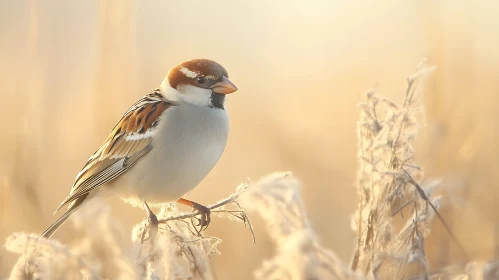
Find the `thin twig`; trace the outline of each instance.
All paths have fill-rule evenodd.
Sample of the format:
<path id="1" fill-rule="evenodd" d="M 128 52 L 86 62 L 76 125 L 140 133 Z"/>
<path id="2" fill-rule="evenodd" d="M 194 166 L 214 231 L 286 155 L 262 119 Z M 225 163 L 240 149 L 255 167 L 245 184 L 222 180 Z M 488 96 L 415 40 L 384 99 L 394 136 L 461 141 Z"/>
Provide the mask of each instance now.
<path id="1" fill-rule="evenodd" d="M 225 213 L 229 215 L 233 216 L 241 220 L 250 230 L 252 237 L 253 242 L 256 243 L 256 239 L 253 227 L 251 222 L 249 218 L 245 212 L 236 199 L 240 193 L 230 196 L 229 197 L 214 204 L 207 207 L 213 213 Z M 179 215 L 178 216 L 170 217 L 158 220 L 158 224 L 166 223 L 170 221 L 179 221 L 183 220 L 192 219 L 201 214 L 197 212 L 192 213 L 188 213 Z M 231 204 L 231 203 L 235 204 L 239 210 L 233 210 L 221 209 L 226 205 Z M 201 234 L 193 224 L 191 225 L 196 228 L 197 236 L 201 236 Z M 240 215 L 234 215 L 237 211 Z"/>
<path id="2" fill-rule="evenodd" d="M 466 260 L 469 260 L 468 254 L 464 248 L 460 243 L 457 238 L 454 234 L 437 209 L 430 200 L 424 191 L 421 187 L 405 169 L 401 169 L 405 172 L 408 179 L 411 184 L 415 187 L 419 194 L 430 206 L 437 216 L 438 218 L 442 223 L 448 233 L 453 240 L 459 248 L 461 251 Z"/>

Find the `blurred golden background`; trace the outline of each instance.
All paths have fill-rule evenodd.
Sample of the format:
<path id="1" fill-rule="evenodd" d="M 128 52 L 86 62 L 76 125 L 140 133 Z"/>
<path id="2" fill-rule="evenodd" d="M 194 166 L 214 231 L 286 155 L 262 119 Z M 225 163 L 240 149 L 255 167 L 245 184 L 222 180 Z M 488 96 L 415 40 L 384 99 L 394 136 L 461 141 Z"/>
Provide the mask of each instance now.
<path id="1" fill-rule="evenodd" d="M 499 133 L 499 1 L 428 0 L 416 1 L 335 1 L 331 0 L 243 1 L 222 0 L 206 1 L 62 1 L 3 1 L 0 6 L 0 86 L 2 130 L 0 144 L 0 240 L 17 231 L 42 232 L 54 219 L 52 212 L 68 193 L 75 177 L 87 159 L 103 141 L 117 120 L 136 100 L 159 84 L 169 68 L 187 59 L 202 57 L 214 59 L 225 66 L 240 91 L 230 96 L 227 104 L 231 121 L 231 132 L 225 153 L 218 165 L 188 198 L 207 205 L 230 194 L 238 184 L 250 178 L 256 180 L 269 172 L 291 170 L 301 181 L 303 198 L 313 225 L 323 244 L 348 263 L 354 248 L 355 234 L 350 228 L 350 218 L 356 207 L 356 136 L 357 104 L 364 100 L 363 91 L 376 85 L 380 93 L 400 103 L 404 95 L 406 77 L 425 56 L 437 69 L 423 97 L 426 114 L 419 140 L 418 159 L 429 178 L 443 178 L 449 202 L 442 212 L 460 240 L 475 259 L 499 258 L 499 214 L 495 207 L 499 193 L 497 167 L 499 151 L 495 144 Z M 220 247 L 222 255 L 214 257 L 215 270 L 221 279 L 248 278 L 263 259 L 272 255 L 272 242 L 266 237 L 262 222 L 255 218 L 257 244 L 252 244 L 249 233 L 240 225 L 216 218 L 207 233 L 224 239 Z M 462 260 L 438 222 L 427 243 L 427 252 L 432 258 L 432 270 Z M 123 224 L 123 237 L 128 238 L 132 226 L 144 217 L 142 210 L 132 208 L 115 198 L 110 198 L 116 220 Z M 3 252 L 0 256 L 0 276 L 7 276 L 15 260 Z M 64 242 L 71 242 L 71 222 L 55 235 Z"/>

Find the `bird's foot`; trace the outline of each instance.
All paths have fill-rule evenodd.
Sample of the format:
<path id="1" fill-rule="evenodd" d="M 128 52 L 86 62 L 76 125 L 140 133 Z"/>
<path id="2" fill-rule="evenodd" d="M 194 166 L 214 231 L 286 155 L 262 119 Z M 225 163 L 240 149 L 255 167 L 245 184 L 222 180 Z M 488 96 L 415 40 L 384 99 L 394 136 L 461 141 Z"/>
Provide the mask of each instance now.
<path id="1" fill-rule="evenodd" d="M 209 224 L 210 224 L 211 218 L 211 212 L 209 208 L 207 207 L 192 201 L 185 199 L 181 198 L 177 200 L 178 203 L 186 205 L 192 207 L 194 211 L 197 211 L 200 216 L 200 218 L 196 218 L 198 221 L 199 231 L 193 223 L 193 225 L 199 235 L 201 231 L 203 231 L 207 229 Z"/>
<path id="2" fill-rule="evenodd" d="M 194 202 L 192 208 L 200 214 L 200 218 L 198 220 L 199 232 L 203 231 L 207 229 L 211 221 L 211 212 L 209 208 L 200 204 Z"/>

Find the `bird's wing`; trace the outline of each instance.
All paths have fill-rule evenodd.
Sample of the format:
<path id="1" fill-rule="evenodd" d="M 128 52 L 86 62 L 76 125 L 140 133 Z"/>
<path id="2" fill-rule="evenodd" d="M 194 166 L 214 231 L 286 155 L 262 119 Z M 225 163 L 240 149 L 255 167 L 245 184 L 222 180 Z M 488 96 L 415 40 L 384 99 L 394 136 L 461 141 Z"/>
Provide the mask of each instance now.
<path id="1" fill-rule="evenodd" d="M 157 89 L 145 96 L 136 103 L 126 112 L 115 126 L 104 143 L 89 159 L 83 168 L 77 176 L 69 195 L 61 204 L 57 209 L 56 212 L 65 205 L 77 199 L 86 195 L 91 191 L 96 188 L 111 181 L 128 170 L 139 160 L 151 150 L 152 146 L 152 138 L 157 132 L 157 125 L 161 121 L 160 117 L 164 111 L 173 105 L 162 97 Z"/>

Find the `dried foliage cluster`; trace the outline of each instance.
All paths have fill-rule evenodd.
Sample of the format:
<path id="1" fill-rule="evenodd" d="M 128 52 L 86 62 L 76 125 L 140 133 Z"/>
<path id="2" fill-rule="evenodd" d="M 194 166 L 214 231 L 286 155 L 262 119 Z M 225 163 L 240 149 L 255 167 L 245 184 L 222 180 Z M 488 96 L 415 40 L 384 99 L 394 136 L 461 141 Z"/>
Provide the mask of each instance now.
<path id="1" fill-rule="evenodd" d="M 366 275 L 385 278 L 401 278 L 417 275 L 422 271 L 426 275 L 430 275 L 429 267 L 424 248 L 424 238 L 430 233 L 430 227 L 441 204 L 441 196 L 432 196 L 433 191 L 439 186 L 438 182 L 430 181 L 420 185 L 423 178 L 423 171 L 414 160 L 413 143 L 419 127 L 415 115 L 422 110 L 417 101 L 421 82 L 427 73 L 434 70 L 423 65 L 417 68 L 416 73 L 408 78 L 408 86 L 403 104 L 399 106 L 386 99 L 379 98 L 374 91 L 368 91 L 366 103 L 361 105 L 361 113 L 358 125 L 358 155 L 359 165 L 357 186 L 359 199 L 358 209 L 353 220 L 353 225 L 358 234 L 357 246 L 352 262 L 352 269 L 359 271 Z"/>
<path id="2" fill-rule="evenodd" d="M 6 243 L 6 250 L 21 255 L 11 273 L 11 279 L 179 279 L 216 279 L 209 257 L 219 253 L 217 246 L 222 240 L 198 232 L 195 225 L 196 213 L 181 213 L 172 205 L 165 205 L 157 215 L 160 223 L 158 234 L 151 234 L 148 222 L 145 220 L 135 226 L 132 232 L 133 248 L 127 248 L 125 240 L 120 240 L 120 228 L 112 218 L 110 207 L 101 201 L 95 199 L 92 204 L 75 213 L 73 220 L 76 227 L 83 232 L 80 239 L 72 246 L 64 246 L 56 240 L 39 239 L 36 234 L 16 233 L 10 236 Z M 249 228 L 248 240 L 255 239 L 251 223 L 245 211 L 258 213 L 264 220 L 269 234 L 276 244 L 276 255 L 270 259 L 263 261 L 261 267 L 256 269 L 254 276 L 259 279 L 349 279 L 355 276 L 333 253 L 320 246 L 307 218 L 299 191 L 299 182 L 289 173 L 276 173 L 267 176 L 255 184 L 243 184 L 238 187 L 236 193 L 209 207 L 214 215 L 241 223 Z M 88 227 L 89 221 L 93 224 L 93 229 Z"/>
<path id="3" fill-rule="evenodd" d="M 269 235 L 275 244 L 275 256 L 263 261 L 253 274 L 256 279 L 480 279 L 492 279 L 499 274 L 499 262 L 457 265 L 433 272 L 425 252 L 425 240 L 436 217 L 446 226 L 450 238 L 459 244 L 438 212 L 444 201 L 442 196 L 434 194 L 440 185 L 438 181 L 424 180 L 422 168 L 414 161 L 413 143 L 419 127 L 417 116 L 423 112 L 418 97 L 423 78 L 434 69 L 423 64 L 408 79 L 408 86 L 403 104 L 399 106 L 385 99 L 378 97 L 374 91 L 368 91 L 366 103 L 361 105 L 361 115 L 358 124 L 358 155 L 359 165 L 357 186 L 359 196 L 358 209 L 353 218 L 352 225 L 358 236 L 352 262 L 350 267 L 340 261 L 334 253 L 321 246 L 308 219 L 300 193 L 300 183 L 289 173 L 277 173 L 266 176 L 257 183 L 240 185 L 233 195 L 209 207 L 214 215 L 241 223 L 249 229 L 248 240 L 255 239 L 253 228 L 247 213 L 258 213 L 264 222 Z M 132 249 L 122 237 L 122 230 L 112 218 L 110 207 L 101 201 L 95 200 L 91 207 L 84 208 L 74 215 L 74 225 L 82 233 L 77 243 L 67 247 L 56 240 L 39 239 L 37 235 L 24 233 L 15 233 L 8 238 L 4 248 L 20 256 L 10 275 L 11 279 L 216 279 L 210 260 L 211 256 L 219 253 L 217 246 L 222 240 L 199 232 L 195 225 L 196 213 L 180 213 L 173 205 L 165 205 L 158 214 L 160 225 L 158 232 L 151 232 L 146 220 L 136 225 L 132 232 Z M 95 228 L 88 226 L 90 220 Z M 462 250 L 464 260 L 467 254 Z"/>
<path id="4" fill-rule="evenodd" d="M 496 262 L 484 263 L 469 262 L 467 253 L 438 211 L 446 202 L 445 198 L 453 196 L 448 187 L 444 190 L 439 180 L 425 180 L 423 169 L 416 163 L 414 155 L 414 142 L 422 122 L 418 117 L 422 118 L 424 113 L 420 98 L 420 91 L 425 79 L 436 68 L 428 66 L 424 60 L 412 75 L 407 78 L 407 87 L 403 103 L 399 105 L 377 95 L 374 89 L 366 93 L 367 101 L 360 106 L 361 111 L 358 123 L 358 159 L 359 165 L 357 178 L 358 208 L 352 220 L 352 227 L 357 233 L 357 240 L 350 268 L 367 278 L 384 279 L 495 279 L 499 267 Z M 457 246 L 463 263 L 439 270 L 431 267 L 425 251 L 425 239 L 430 233 L 432 225 L 436 221 L 442 223 L 449 237 Z"/>

